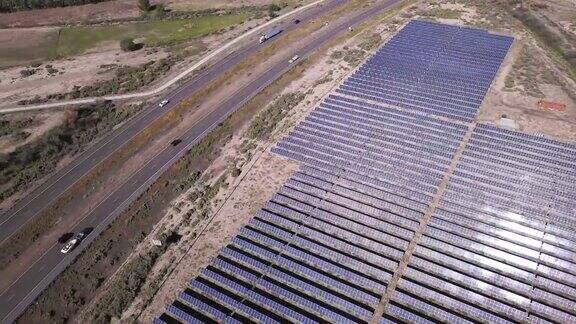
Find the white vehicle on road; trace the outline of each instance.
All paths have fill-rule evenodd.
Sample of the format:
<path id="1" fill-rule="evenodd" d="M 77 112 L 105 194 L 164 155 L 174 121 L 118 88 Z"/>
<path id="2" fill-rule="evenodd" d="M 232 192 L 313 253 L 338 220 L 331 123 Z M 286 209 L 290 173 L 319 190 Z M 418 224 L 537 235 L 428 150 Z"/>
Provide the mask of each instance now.
<path id="1" fill-rule="evenodd" d="M 163 107 L 170 102 L 168 101 L 170 100 L 164 100 L 159 103 L 159 107 Z"/>
<path id="2" fill-rule="evenodd" d="M 291 64 L 295 62 L 300 58 L 298 57 L 300 56 L 296 55 L 292 57 L 289 61 L 290 65 Z"/>
<path id="3" fill-rule="evenodd" d="M 82 231 L 80 234 L 79 232 L 76 236 L 66 243 L 66 245 L 61 249 L 61 253 L 67 254 L 68 253 L 78 244 L 79 244 L 82 239 L 83 239 L 85 235 Z"/>

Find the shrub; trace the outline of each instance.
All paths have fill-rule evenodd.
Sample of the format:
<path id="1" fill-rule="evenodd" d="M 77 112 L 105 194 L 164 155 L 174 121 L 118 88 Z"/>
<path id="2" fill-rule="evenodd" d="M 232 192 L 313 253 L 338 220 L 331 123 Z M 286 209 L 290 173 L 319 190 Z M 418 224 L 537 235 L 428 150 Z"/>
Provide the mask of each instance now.
<path id="1" fill-rule="evenodd" d="M 146 12 L 150 11 L 152 7 L 149 0 L 138 0 L 138 7 L 141 11 Z"/>
<path id="2" fill-rule="evenodd" d="M 120 41 L 120 47 L 124 52 L 134 51 L 138 49 L 138 44 L 135 43 L 133 38 L 125 38 Z"/>
<path id="3" fill-rule="evenodd" d="M 64 124 L 49 131 L 37 139 L 18 148 L 10 154 L 0 153 L 0 200 L 7 198 L 17 191 L 22 190 L 54 170 L 57 164 L 63 156 L 77 154 L 96 138 L 109 131 L 118 123 L 128 118 L 137 112 L 140 106 L 122 107 L 115 107 L 109 100 L 97 103 L 84 106 L 75 111 L 70 111 L 67 120 Z"/>
<path id="4" fill-rule="evenodd" d="M 236 177 L 240 176 L 241 172 L 241 170 L 235 166 L 234 166 L 231 171 L 231 175 L 232 177 Z"/>
<path id="5" fill-rule="evenodd" d="M 36 72 L 36 70 L 34 69 L 23 69 L 25 70 L 21 70 L 20 73 L 21 77 L 25 78 L 35 74 Z"/>
<path id="6" fill-rule="evenodd" d="M 266 139 L 274 129 L 278 123 L 285 117 L 288 112 L 304 99 L 305 95 L 301 93 L 290 93 L 281 96 L 276 99 L 273 104 L 256 116 L 256 117 L 251 124 L 247 132 L 247 137 L 254 139 Z"/>
<path id="7" fill-rule="evenodd" d="M 268 7 L 268 13 L 269 17 L 273 18 L 278 17 L 278 13 L 277 12 L 281 10 L 280 6 L 279 6 L 276 4 L 270 4 Z"/>

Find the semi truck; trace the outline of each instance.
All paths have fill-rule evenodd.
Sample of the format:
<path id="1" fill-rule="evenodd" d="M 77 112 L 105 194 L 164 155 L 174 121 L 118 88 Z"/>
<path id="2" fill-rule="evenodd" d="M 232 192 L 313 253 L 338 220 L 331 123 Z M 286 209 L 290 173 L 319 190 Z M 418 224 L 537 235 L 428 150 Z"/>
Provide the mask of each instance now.
<path id="1" fill-rule="evenodd" d="M 262 35 L 261 36 L 259 40 L 260 45 L 261 44 L 273 37 L 274 37 L 282 32 L 282 29 L 278 28 L 274 28 Z"/>

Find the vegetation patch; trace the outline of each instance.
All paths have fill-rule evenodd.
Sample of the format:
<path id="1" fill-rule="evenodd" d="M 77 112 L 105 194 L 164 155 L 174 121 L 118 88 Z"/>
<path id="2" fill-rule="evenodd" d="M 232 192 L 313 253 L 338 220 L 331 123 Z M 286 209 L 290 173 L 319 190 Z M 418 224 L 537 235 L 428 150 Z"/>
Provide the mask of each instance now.
<path id="1" fill-rule="evenodd" d="M 297 105 L 304 99 L 305 95 L 301 93 L 289 93 L 280 96 L 265 110 L 259 113 L 252 122 L 247 132 L 246 137 L 253 139 L 267 139 L 275 128 L 278 122 L 282 120 L 286 116 L 289 111 Z"/>
<path id="2" fill-rule="evenodd" d="M 0 137 L 8 136 L 13 135 L 18 132 L 35 124 L 34 118 L 27 118 L 16 120 L 0 119 Z"/>
<path id="3" fill-rule="evenodd" d="M 191 18 L 168 20 L 156 20 L 117 25 L 76 27 L 68 27 L 61 29 L 57 50 L 58 56 L 65 57 L 85 52 L 108 42 L 118 42 L 125 38 L 142 39 L 145 46 L 175 45 L 194 38 L 205 36 L 238 24 L 246 20 L 248 16 L 244 13 L 232 13 L 234 14 L 204 16 Z"/>
<path id="4" fill-rule="evenodd" d="M 41 1 L 19 0 L 0 0 L 0 12 L 10 12 L 26 10 L 51 8 L 60 7 L 75 6 L 103 2 L 109 0 L 45 0 Z"/>
<path id="5" fill-rule="evenodd" d="M 313 85 L 314 86 L 316 86 L 327 83 L 333 80 L 332 76 L 333 72 L 333 70 L 330 70 L 325 76 L 320 79 L 316 80 Z"/>
<path id="6" fill-rule="evenodd" d="M 440 8 L 435 8 L 428 10 L 421 13 L 422 16 L 426 17 L 444 19 L 457 19 L 461 18 L 462 12 L 462 11 L 452 9 Z"/>
<path id="7" fill-rule="evenodd" d="M 121 271 L 114 276 L 103 295 L 99 297 L 95 304 L 90 310 L 86 319 L 91 323 L 110 323 L 112 318 L 119 318 L 123 311 L 128 307 L 135 297 L 140 291 L 149 273 L 159 256 L 166 250 L 168 244 L 165 240 L 161 246 L 155 246 L 139 255 L 128 263 L 122 267 Z"/>
<path id="8" fill-rule="evenodd" d="M 512 9 L 512 15 L 520 21 L 540 40 L 567 62 L 567 64 L 570 68 L 572 73 L 576 73 L 576 50 L 573 46 L 576 39 L 567 35 L 567 37 L 563 37 L 563 34 L 558 32 L 551 27 L 541 18 L 534 14 L 531 10 L 524 9 L 520 7 Z"/>
<path id="9" fill-rule="evenodd" d="M 181 58 L 184 53 L 180 55 L 171 55 L 165 58 L 155 61 L 151 61 L 137 66 L 122 66 L 115 69 L 115 77 L 111 79 L 84 86 L 74 86 L 71 92 L 51 94 L 44 97 L 37 96 L 31 99 L 19 100 L 18 105 L 24 105 L 35 104 L 61 100 L 91 97 L 99 97 L 114 94 L 119 94 L 136 91 L 150 84 L 165 75 L 172 67 Z"/>
<path id="10" fill-rule="evenodd" d="M 526 95 L 537 97 L 543 97 L 544 95 L 538 84 L 561 85 L 558 79 L 546 65 L 544 62 L 533 55 L 534 49 L 526 45 L 522 50 L 513 65 L 511 70 L 505 80 L 505 90 L 516 91 L 520 91 Z"/>
<path id="11" fill-rule="evenodd" d="M 19 147 L 14 151 L 8 154 L 0 154 L 0 200 L 4 200 L 16 192 L 24 190 L 44 176 L 54 171 L 58 163 L 64 156 L 76 154 L 84 150 L 87 145 L 95 139 L 112 130 L 114 126 L 132 116 L 141 109 L 142 105 L 134 105 L 126 107 L 118 107 L 110 102 L 102 102 L 94 104 L 87 105 L 75 110 L 71 110 L 64 124 L 51 130 L 32 142 Z M 5 251 L 1 254 L 10 252 Z"/>
<path id="12" fill-rule="evenodd" d="M 376 49 L 382 42 L 382 37 L 378 34 L 372 34 L 364 39 L 358 46 L 361 49 L 365 51 L 371 51 Z"/>

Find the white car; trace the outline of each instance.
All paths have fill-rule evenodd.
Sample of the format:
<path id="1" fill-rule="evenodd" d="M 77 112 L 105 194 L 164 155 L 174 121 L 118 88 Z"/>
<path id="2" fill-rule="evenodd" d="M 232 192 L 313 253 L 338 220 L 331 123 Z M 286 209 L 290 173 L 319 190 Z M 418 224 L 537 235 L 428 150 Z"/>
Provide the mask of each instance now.
<path id="1" fill-rule="evenodd" d="M 170 102 L 168 101 L 170 100 L 164 100 L 159 103 L 159 107 L 163 107 Z"/>
<path id="2" fill-rule="evenodd" d="M 298 60 L 299 58 L 299 56 L 297 55 L 293 56 L 289 61 L 290 65 L 291 64 Z"/>
<path id="3" fill-rule="evenodd" d="M 84 238 L 85 235 L 82 231 L 80 234 L 79 232 L 76 236 L 66 243 L 66 245 L 61 249 L 61 253 L 67 254 L 68 253 Z"/>

